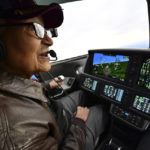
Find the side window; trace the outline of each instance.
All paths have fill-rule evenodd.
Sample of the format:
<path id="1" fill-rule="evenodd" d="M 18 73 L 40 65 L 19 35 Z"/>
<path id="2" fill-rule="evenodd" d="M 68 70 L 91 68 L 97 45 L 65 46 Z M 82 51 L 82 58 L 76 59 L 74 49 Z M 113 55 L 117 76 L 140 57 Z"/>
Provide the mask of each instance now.
<path id="1" fill-rule="evenodd" d="M 83 1 L 79 1 L 66 4 L 62 4 L 64 11 L 64 22 L 60 28 L 58 28 L 58 38 L 54 38 L 54 44 L 52 48 L 57 52 L 58 60 L 60 60 L 78 56 L 80 55 L 87 54 L 89 49 L 110 48 L 148 48 L 149 44 L 149 36 L 148 17 L 148 13 L 147 4 L 146 0 L 112 0 L 114 1 L 108 0 L 85 0 Z"/>

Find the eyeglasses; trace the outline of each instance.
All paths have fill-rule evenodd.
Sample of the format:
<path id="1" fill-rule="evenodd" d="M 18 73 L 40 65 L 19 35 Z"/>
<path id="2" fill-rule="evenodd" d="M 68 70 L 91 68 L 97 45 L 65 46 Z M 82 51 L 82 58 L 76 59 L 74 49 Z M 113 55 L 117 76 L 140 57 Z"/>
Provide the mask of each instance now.
<path id="1" fill-rule="evenodd" d="M 9 27 L 14 26 L 27 26 L 25 25 L 29 26 L 29 25 L 33 26 L 33 28 L 37 37 L 41 39 L 44 39 L 45 35 L 47 34 L 49 38 L 57 37 L 58 36 L 57 29 L 55 28 L 49 29 L 51 30 L 46 30 L 43 26 L 35 22 L 32 22 L 28 23 L 19 23 L 5 24 L 0 24 L 0 27 L 4 27 L 5 26 Z"/>

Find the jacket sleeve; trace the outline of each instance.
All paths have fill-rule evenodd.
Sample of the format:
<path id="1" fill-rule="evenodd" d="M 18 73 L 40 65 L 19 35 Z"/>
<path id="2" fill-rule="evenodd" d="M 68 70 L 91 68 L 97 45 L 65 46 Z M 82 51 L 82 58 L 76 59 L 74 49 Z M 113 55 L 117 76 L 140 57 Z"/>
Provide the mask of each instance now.
<path id="1" fill-rule="evenodd" d="M 60 150 L 84 150 L 85 148 L 85 141 L 86 135 L 85 126 L 85 122 L 82 120 L 78 118 L 74 118 L 72 122 L 72 124 L 66 136 L 65 136 L 61 147 Z"/>
<path id="2" fill-rule="evenodd" d="M 46 137 L 43 139 L 39 138 L 41 139 L 38 141 L 37 141 L 33 144 L 28 147 L 27 146 L 27 150 L 33 150 L 31 149 L 38 150 L 84 150 L 85 148 L 85 131 L 83 127 L 77 123 L 78 122 L 80 122 L 80 120 L 76 119 L 78 120 L 74 119 L 76 120 L 74 123 L 74 120 L 68 132 L 65 136 L 63 140 L 61 145 L 59 147 L 58 144 L 59 146 L 57 139 L 51 135 L 46 138 Z M 85 123 L 81 123 L 79 123 L 83 125 L 82 126 L 84 126 Z"/>
<path id="3" fill-rule="evenodd" d="M 71 125 L 66 135 L 65 135 L 61 145 L 59 146 L 59 150 L 84 150 L 85 148 L 84 149 L 85 145 L 86 131 L 85 127 L 86 129 L 85 123 L 84 121 L 78 118 L 73 118 Z M 43 83 L 43 86 L 45 89 L 50 91 L 50 87 L 49 84 L 45 83 Z"/>

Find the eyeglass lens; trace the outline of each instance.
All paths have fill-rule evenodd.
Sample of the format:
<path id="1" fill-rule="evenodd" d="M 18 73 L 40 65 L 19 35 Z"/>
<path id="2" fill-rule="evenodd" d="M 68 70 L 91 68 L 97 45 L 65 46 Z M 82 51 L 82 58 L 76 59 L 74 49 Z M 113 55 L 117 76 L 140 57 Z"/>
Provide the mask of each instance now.
<path id="1" fill-rule="evenodd" d="M 37 36 L 40 38 L 44 38 L 45 36 L 46 33 L 50 39 L 51 37 L 52 39 L 52 35 L 50 31 L 49 30 L 45 30 L 43 26 L 37 23 L 33 23 L 36 31 Z"/>

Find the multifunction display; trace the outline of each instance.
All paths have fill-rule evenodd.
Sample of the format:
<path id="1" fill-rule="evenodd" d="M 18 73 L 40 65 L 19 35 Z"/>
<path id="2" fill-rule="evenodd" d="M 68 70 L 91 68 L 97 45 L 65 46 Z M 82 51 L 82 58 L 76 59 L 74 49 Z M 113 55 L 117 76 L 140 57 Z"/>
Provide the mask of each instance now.
<path id="1" fill-rule="evenodd" d="M 146 60 L 143 64 L 141 68 L 138 82 L 138 85 L 145 88 L 150 89 L 150 58 Z"/>
<path id="2" fill-rule="evenodd" d="M 139 110 L 148 114 L 150 114 L 150 98 L 144 97 L 143 97 L 136 95 L 133 103 L 133 107 Z"/>
<path id="3" fill-rule="evenodd" d="M 83 81 L 83 86 L 91 90 L 95 91 L 97 86 L 97 81 L 95 80 L 90 79 L 92 78 L 85 78 L 84 83 Z"/>
<path id="4" fill-rule="evenodd" d="M 108 55 L 100 53 L 94 53 L 93 60 L 93 70 L 92 68 L 93 74 L 99 75 L 103 75 L 105 77 L 109 77 L 117 79 L 121 81 L 124 81 L 125 80 L 126 72 L 129 60 L 129 56 L 117 55 Z"/>
<path id="5" fill-rule="evenodd" d="M 121 102 L 124 91 L 123 89 L 117 88 L 111 85 L 105 85 L 104 88 L 104 95 L 109 97 L 119 102 Z"/>

